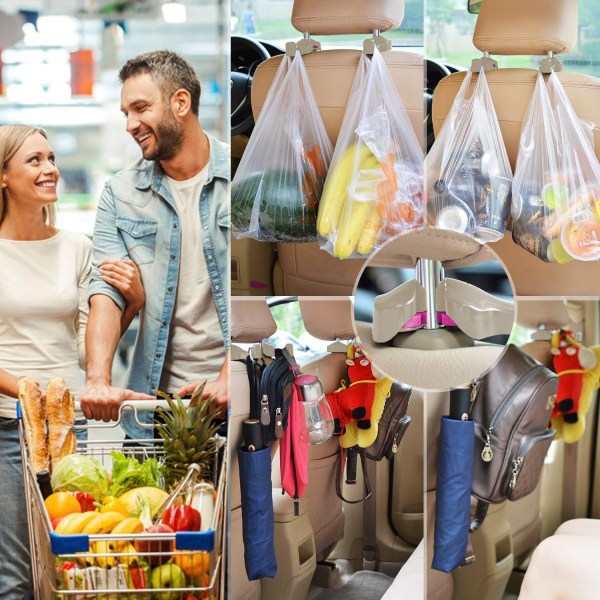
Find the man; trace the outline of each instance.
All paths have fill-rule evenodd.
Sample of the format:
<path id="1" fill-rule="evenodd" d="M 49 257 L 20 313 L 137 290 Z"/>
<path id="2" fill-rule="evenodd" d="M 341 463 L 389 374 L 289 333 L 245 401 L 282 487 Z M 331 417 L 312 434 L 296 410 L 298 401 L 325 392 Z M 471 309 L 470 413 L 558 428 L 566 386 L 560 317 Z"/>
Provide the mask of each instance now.
<path id="1" fill-rule="evenodd" d="M 94 234 L 94 271 L 90 288 L 90 313 L 86 336 L 87 383 L 79 398 L 85 417 L 116 421 L 121 402 L 126 399 L 155 398 L 147 395 L 157 389 L 181 395 L 192 393 L 201 381 L 208 380 L 203 397 L 214 395 L 214 401 L 225 413 L 228 393 L 228 362 L 226 353 L 229 337 L 228 320 L 229 258 L 229 157 L 225 146 L 204 132 L 198 119 L 200 84 L 191 66 L 177 54 L 167 51 L 154 51 L 129 60 L 118 73 L 122 83 L 121 108 L 127 120 L 126 128 L 142 151 L 143 159 L 111 178 L 106 184 L 99 203 Z M 129 390 L 112 386 L 110 372 L 119 337 L 119 318 L 125 307 L 124 297 L 115 287 L 119 277 L 111 260 L 127 256 L 140 268 L 146 298 L 127 382 Z M 127 414 L 123 419 L 124 429 L 130 438 L 152 437 L 152 428 L 142 428 Z M 152 423 L 152 413 L 143 413 L 143 422 Z"/>

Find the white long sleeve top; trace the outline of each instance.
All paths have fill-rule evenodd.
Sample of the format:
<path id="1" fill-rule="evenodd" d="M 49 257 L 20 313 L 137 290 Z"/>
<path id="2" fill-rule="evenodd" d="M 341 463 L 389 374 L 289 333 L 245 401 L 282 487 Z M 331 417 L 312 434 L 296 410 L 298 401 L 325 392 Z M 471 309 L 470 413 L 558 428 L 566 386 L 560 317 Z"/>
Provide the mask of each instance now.
<path id="1" fill-rule="evenodd" d="M 85 331 L 88 315 L 88 289 L 92 260 L 92 242 L 81 233 L 61 231 L 52 238 L 38 241 L 19 241 L 0 239 L 0 368 L 17 377 L 25 375 L 38 381 L 44 391 L 49 378 L 62 376 L 71 392 L 77 397 L 84 384 L 85 353 L 84 349 Z M 0 394 L 0 417 L 16 418 L 15 398 Z"/>

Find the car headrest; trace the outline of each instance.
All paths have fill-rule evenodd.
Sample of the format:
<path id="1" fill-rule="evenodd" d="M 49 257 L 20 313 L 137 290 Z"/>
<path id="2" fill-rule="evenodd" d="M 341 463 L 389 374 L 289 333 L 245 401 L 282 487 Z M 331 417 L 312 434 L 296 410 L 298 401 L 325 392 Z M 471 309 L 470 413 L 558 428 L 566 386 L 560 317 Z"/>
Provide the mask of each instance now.
<path id="1" fill-rule="evenodd" d="M 472 265 L 497 259 L 495 254 L 488 248 L 472 237 L 452 231 L 432 228 L 428 228 L 424 230 L 412 232 L 397 237 L 384 245 L 369 262 L 368 266 L 402 268 L 415 266 L 417 259 L 421 258 L 442 261 L 444 267 L 449 269 Z"/>
<path id="2" fill-rule="evenodd" d="M 577 324 L 583 321 L 585 313 L 585 301 L 577 300 L 546 300 L 542 301 L 534 300 L 522 300 L 517 303 L 517 323 L 522 326 L 532 329 L 537 329 L 542 325 L 547 329 L 557 329 L 572 324 Z"/>
<path id="3" fill-rule="evenodd" d="M 253 298 L 254 297 L 246 298 L 234 297 L 231 302 L 231 321 L 232 341 L 239 343 L 255 343 L 269 337 L 275 333 L 277 329 L 277 325 L 266 301 L 263 297 Z"/>
<path id="4" fill-rule="evenodd" d="M 473 37 L 473 43 L 479 50 L 499 55 L 545 55 L 549 52 L 562 53 L 570 51 L 576 45 L 578 22 L 578 0 L 485 0 L 481 5 Z"/>
<path id="5" fill-rule="evenodd" d="M 341 297 L 333 299 L 300 297 L 299 301 L 300 309 L 306 331 L 318 339 L 332 341 L 338 339 L 344 340 L 354 339 L 355 335 L 352 325 L 352 303 L 349 297 Z"/>
<path id="6" fill-rule="evenodd" d="M 375 30 L 385 31 L 395 29 L 401 24 L 404 16 L 404 0 L 357 0 L 294 0 L 292 16 L 292 24 L 298 31 L 318 35 L 359 34 L 371 33 Z"/>

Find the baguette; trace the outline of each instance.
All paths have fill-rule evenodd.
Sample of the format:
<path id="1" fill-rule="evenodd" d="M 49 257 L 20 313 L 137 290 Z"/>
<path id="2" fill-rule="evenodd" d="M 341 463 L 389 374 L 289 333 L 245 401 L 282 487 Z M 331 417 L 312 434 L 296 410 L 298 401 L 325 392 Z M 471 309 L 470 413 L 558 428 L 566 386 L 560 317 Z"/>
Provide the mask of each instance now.
<path id="1" fill-rule="evenodd" d="M 52 470 L 64 456 L 75 453 L 77 441 L 73 428 L 75 417 L 74 400 L 72 395 L 66 386 L 63 377 L 52 378 L 48 383 L 46 391 L 46 408 L 48 424 L 49 451 L 51 463 Z"/>
<path id="2" fill-rule="evenodd" d="M 43 396 L 38 383 L 30 378 L 25 377 L 21 377 L 18 382 L 18 397 L 21 403 L 29 457 L 35 473 L 42 471 L 49 471 L 48 437 L 46 427 L 46 408 Z"/>

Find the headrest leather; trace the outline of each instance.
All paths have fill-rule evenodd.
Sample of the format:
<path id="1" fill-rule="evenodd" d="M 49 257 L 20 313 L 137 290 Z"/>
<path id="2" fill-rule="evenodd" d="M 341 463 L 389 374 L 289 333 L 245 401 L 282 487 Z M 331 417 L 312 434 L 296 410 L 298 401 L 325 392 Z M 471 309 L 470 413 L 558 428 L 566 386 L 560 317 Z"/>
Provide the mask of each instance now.
<path id="1" fill-rule="evenodd" d="M 252 297 L 246 298 L 234 297 L 231 302 L 231 321 L 232 341 L 239 343 L 253 343 L 258 342 L 273 335 L 277 329 L 277 325 L 267 304 L 263 297 L 254 298 Z"/>
<path id="2" fill-rule="evenodd" d="M 319 35 L 356 34 L 372 33 L 376 29 L 383 31 L 395 29 L 401 24 L 404 16 L 404 0 L 350 0 L 294 0 L 292 16 L 292 24 L 298 31 Z"/>
<path id="3" fill-rule="evenodd" d="M 568 52 L 574 47 L 577 41 L 578 15 L 578 0 L 486 0 L 482 2 L 473 37 L 473 43 L 479 50 L 499 55 L 545 55 L 549 51 L 556 53 Z"/>
<path id="4" fill-rule="evenodd" d="M 320 340 L 353 339 L 355 335 L 352 325 L 352 304 L 349 297 L 342 297 L 334 299 L 300 297 L 299 302 L 302 317 L 307 332 Z"/>
<path id="5" fill-rule="evenodd" d="M 374 256 L 372 260 L 368 262 L 368 266 L 401 268 L 415 266 L 417 258 L 422 258 L 442 261 L 445 268 L 456 268 L 493 260 L 497 257 L 489 248 L 472 237 L 451 231 L 432 228 L 408 233 L 395 238 L 383 246 Z"/>

